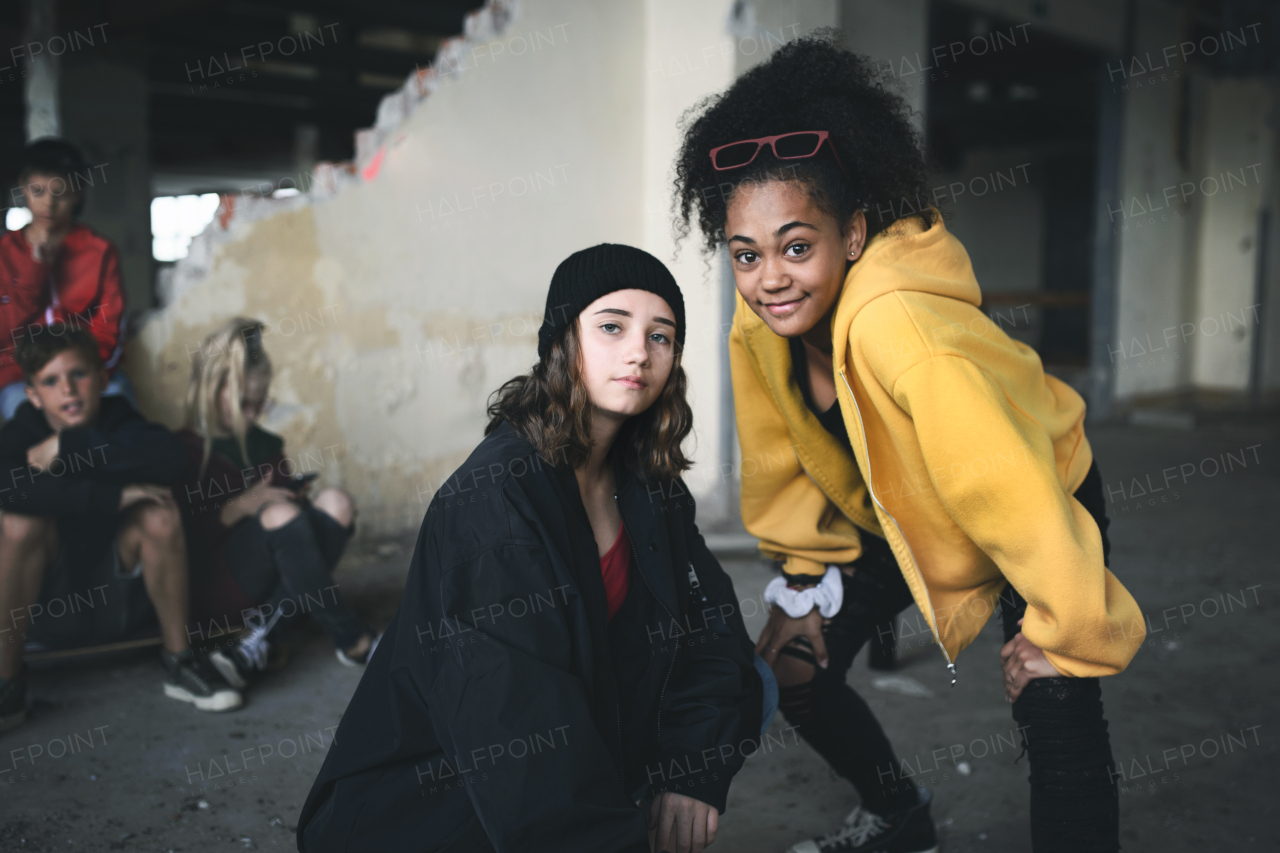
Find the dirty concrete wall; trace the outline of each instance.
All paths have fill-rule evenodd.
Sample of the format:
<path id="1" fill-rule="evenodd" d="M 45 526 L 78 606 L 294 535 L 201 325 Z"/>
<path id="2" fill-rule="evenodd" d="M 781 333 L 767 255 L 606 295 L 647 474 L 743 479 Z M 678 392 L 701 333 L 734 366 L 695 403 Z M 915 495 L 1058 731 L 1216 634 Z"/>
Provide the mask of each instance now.
<path id="1" fill-rule="evenodd" d="M 432 494 L 482 437 L 485 398 L 500 384 L 532 364 L 547 284 L 558 261 L 578 249 L 604 241 L 639 243 L 643 238 L 644 53 L 642 5 L 628 3 L 585 4 L 562 0 L 530 0 L 495 38 L 465 45 L 460 61 L 440 75 L 439 84 L 360 166 L 360 179 L 347 179 L 328 200 L 289 199 L 251 217 L 231 213 L 198 240 L 186 272 L 177 274 L 170 304 L 142 329 L 127 358 L 145 412 L 176 426 L 192 354 L 206 333 L 231 315 L 256 316 L 272 325 L 265 344 L 278 369 L 272 392 L 278 403 L 265 424 L 285 436 L 290 454 L 322 472 L 322 484 L 342 485 L 358 496 L 365 533 L 396 532 L 416 526 Z"/>
<path id="2" fill-rule="evenodd" d="M 1259 292 L 1255 300 L 1263 303 L 1260 313 L 1260 328 L 1254 333 L 1262 336 L 1258 342 L 1261 367 L 1258 377 L 1259 404 L 1280 405 L 1280 133 L 1275 133 L 1273 122 L 1270 137 L 1270 150 L 1265 158 L 1269 163 L 1267 184 L 1264 189 L 1264 204 L 1268 214 L 1265 231 L 1259 234 L 1263 252 Z M 1280 75 L 1273 75 L 1269 82 L 1270 98 L 1273 112 L 1280 109 Z"/>
<path id="3" fill-rule="evenodd" d="M 910 107 L 918 130 L 924 131 L 927 102 L 927 86 L 936 66 L 928 40 L 928 0 L 839 0 L 839 22 L 847 47 L 851 50 L 871 57 L 877 66 L 887 69 L 899 82 L 902 93 Z"/>
<path id="4" fill-rule="evenodd" d="M 1125 99 L 1120 198 L 1101 201 L 1100 210 L 1118 236 L 1120 256 L 1116 339 L 1110 348 L 1116 398 L 1124 402 L 1194 390 L 1238 398 L 1248 389 L 1253 342 L 1263 316 L 1255 310 L 1259 210 L 1268 202 L 1276 141 L 1269 117 L 1273 110 L 1271 84 L 1260 78 L 1217 78 L 1182 61 L 1178 53 L 1185 31 L 1180 11 L 1169 3 L 1145 0 L 1136 5 L 1135 51 L 1112 74 Z M 1251 38 L 1248 31 L 1231 30 L 1237 40 Z"/>
<path id="5" fill-rule="evenodd" d="M 1098 199 L 1098 215 L 1105 217 L 1116 237 L 1119 254 L 1116 340 L 1110 350 L 1110 366 L 1115 372 L 1115 394 L 1118 400 L 1180 389 L 1187 381 L 1191 352 L 1188 346 L 1151 354 L 1147 340 L 1158 341 L 1163 329 L 1180 326 L 1188 312 L 1187 287 L 1195 288 L 1182 273 L 1191 259 L 1194 236 L 1190 216 L 1198 198 L 1165 200 L 1163 189 L 1181 184 L 1190 166 L 1180 152 L 1178 113 L 1184 93 L 1185 65 L 1143 74 L 1147 55 L 1158 57 L 1163 46 L 1181 41 L 1181 22 L 1166 4 L 1145 0 L 1136 4 L 1134 54 L 1110 68 L 1108 84 L 1121 90 L 1124 103 L 1119 198 Z"/>
<path id="6" fill-rule="evenodd" d="M 728 451 L 720 425 L 725 414 L 721 405 L 722 385 L 719 374 L 728 353 L 719 331 L 721 302 L 726 284 L 717 274 L 718 266 L 703 259 L 696 233 L 677 247 L 672 229 L 673 163 L 679 143 L 679 122 L 683 114 L 705 96 L 724 89 L 733 79 L 735 58 L 748 44 L 725 30 L 733 4 L 730 0 L 690 3 L 679 0 L 650 0 L 645 6 L 644 112 L 645 116 L 643 165 L 645 200 L 643 246 L 667 263 L 682 286 L 688 326 L 683 364 L 690 379 L 690 401 L 694 414 L 694 432 L 686 446 L 693 451 L 696 465 L 685 477 L 699 499 L 699 516 L 703 523 L 730 516 L 734 511 L 720 475 L 720 462 Z"/>
<path id="7" fill-rule="evenodd" d="M 1271 179 L 1274 132 L 1268 125 L 1274 109 L 1269 86 L 1262 79 L 1226 79 L 1209 81 L 1204 122 L 1206 130 L 1205 155 L 1196 187 L 1202 197 L 1197 270 L 1199 285 L 1194 315 L 1189 320 L 1195 324 L 1191 379 L 1198 388 L 1241 393 L 1248 387 L 1253 339 L 1259 330 L 1260 313 L 1255 292 L 1259 246 L 1259 216 Z"/>
<path id="8" fill-rule="evenodd" d="M 163 309 L 152 316 L 131 346 L 128 366 L 146 413 L 176 427 L 193 354 L 210 329 L 234 314 L 257 317 L 271 324 L 265 343 L 276 365 L 275 406 L 264 425 L 283 434 L 302 468 L 321 470 L 323 484 L 341 485 L 358 496 L 365 533 L 392 533 L 415 527 L 432 495 L 482 437 L 485 401 L 496 386 L 532 365 L 546 287 L 555 266 L 572 251 L 604 241 L 638 244 L 670 263 L 685 293 L 690 328 L 686 358 L 696 429 L 688 444 L 696 464 L 689 478 L 706 523 L 732 514 L 721 460 L 732 452 L 725 438 L 722 313 L 727 284 L 691 237 L 676 253 L 670 218 L 672 162 L 678 141 L 677 120 L 689 107 L 731 82 L 744 55 L 767 55 L 781 43 L 829 21 L 787 2 L 753 4 L 755 27 L 732 26 L 732 0 L 585 4 L 564 0 L 491 1 L 492 15 L 421 80 L 384 101 L 376 126 L 358 135 L 356 163 L 319 169 L 310 195 L 275 201 L 226 199 L 218 219 L 172 272 Z"/>
<path id="9" fill-rule="evenodd" d="M 191 256 L 175 268 L 164 309 L 153 316 L 131 345 L 127 363 L 146 413 L 176 427 L 193 354 L 209 330 L 233 315 L 257 316 L 271 324 L 266 344 L 278 368 L 268 426 L 284 435 L 299 467 L 321 471 L 323 484 L 342 485 L 359 497 L 365 533 L 393 533 L 416 527 L 429 498 L 481 438 L 488 394 L 532 363 L 546 285 L 557 263 L 574 250 L 605 240 L 641 245 L 672 264 L 689 304 L 690 335 L 686 361 L 696 422 L 690 448 L 697 466 L 689 478 L 709 523 L 733 513 L 722 461 L 736 458 L 725 416 L 723 309 L 731 285 L 716 260 L 701 257 L 694 236 L 676 253 L 669 226 L 671 167 L 679 115 L 788 39 L 838 20 L 841 4 L 716 0 L 586 4 L 564 0 L 492 0 L 489 26 L 474 29 L 420 87 L 385 100 L 376 126 L 360 134 L 355 164 L 319 167 L 311 194 L 280 201 L 227 200 L 217 223 L 193 243 Z M 1181 321 L 1190 302 L 1175 283 L 1184 235 L 1167 227 L 1152 248 L 1122 251 L 1122 327 L 1156 330 Z M 1170 97 L 1156 90 L 1145 107 L 1133 94 L 1126 140 L 1126 194 L 1158 190 L 1181 175 L 1172 146 Z M 1125 394 L 1178 384 L 1182 376 L 1171 371 L 1152 380 L 1126 379 Z M 1158 46 L 1168 39 L 1160 18 L 1148 38 Z"/>
<path id="10" fill-rule="evenodd" d="M 644 247 L 668 263 L 683 287 L 689 324 L 684 364 L 689 376 L 695 427 L 690 443 L 697 464 L 685 477 L 700 500 L 699 518 L 713 524 L 733 517 L 737 511 L 734 484 L 739 475 L 731 394 L 727 368 L 727 325 L 732 316 L 733 277 L 726 275 L 722 257 L 708 258 L 701 253 L 697 231 L 677 246 L 672 228 L 673 169 L 681 118 L 705 97 L 723 90 L 745 69 L 764 60 L 785 43 L 821 27 L 835 24 L 834 3 L 799 3 L 794 0 L 757 0 L 740 4 L 730 0 L 650 0 L 645 4 L 645 127 L 644 170 L 645 194 Z"/>
<path id="11" fill-rule="evenodd" d="M 80 148 L 90 168 L 82 221 L 112 240 L 119 251 L 127 311 L 131 314 L 152 308 L 152 249 L 150 221 L 150 178 L 148 121 L 149 91 L 145 74 L 128 64 L 69 54 L 62 70 L 61 91 L 64 136 Z"/>

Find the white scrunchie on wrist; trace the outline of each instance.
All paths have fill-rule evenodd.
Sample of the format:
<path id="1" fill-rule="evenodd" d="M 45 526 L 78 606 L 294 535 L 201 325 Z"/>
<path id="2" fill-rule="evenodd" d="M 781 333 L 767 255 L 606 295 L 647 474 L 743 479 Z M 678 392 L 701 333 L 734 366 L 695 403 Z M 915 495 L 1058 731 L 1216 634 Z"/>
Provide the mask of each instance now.
<path id="1" fill-rule="evenodd" d="M 843 583 L 840 569 L 833 565 L 829 565 L 821 583 L 802 590 L 793 590 L 788 587 L 785 578 L 781 577 L 776 578 L 767 585 L 763 595 L 764 600 L 781 608 L 792 618 L 800 618 L 808 615 L 816 605 L 824 618 L 832 618 L 840 610 L 843 600 Z"/>

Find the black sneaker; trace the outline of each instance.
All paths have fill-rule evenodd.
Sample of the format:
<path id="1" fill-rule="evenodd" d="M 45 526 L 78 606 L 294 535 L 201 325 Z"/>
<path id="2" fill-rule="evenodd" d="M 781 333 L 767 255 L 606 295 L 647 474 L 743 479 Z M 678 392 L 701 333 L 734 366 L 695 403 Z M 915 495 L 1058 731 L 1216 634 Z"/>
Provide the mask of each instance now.
<path id="1" fill-rule="evenodd" d="M 197 656 L 189 649 L 178 654 L 162 653 L 166 674 L 164 693 L 170 698 L 192 703 L 201 711 L 224 711 L 239 708 L 243 703 L 241 694 L 229 685 L 223 677 L 205 660 Z"/>
<path id="2" fill-rule="evenodd" d="M 860 807 L 855 808 L 847 817 L 839 830 L 822 838 L 805 840 L 791 847 L 787 853 L 937 853 L 938 849 L 935 829 L 929 811 L 932 794 L 927 788 L 919 788 L 919 802 L 911 808 L 882 817 Z"/>
<path id="3" fill-rule="evenodd" d="M 271 657 L 271 647 L 266 637 L 274 627 L 281 613 L 278 609 L 270 620 L 262 619 L 227 649 L 219 648 L 209 654 L 209 661 L 214 667 L 232 687 L 239 689 L 247 687 L 250 678 L 266 670 Z M 252 622 L 252 616 L 246 623 Z"/>
<path id="4" fill-rule="evenodd" d="M 18 675 L 10 679 L 0 679 L 0 733 L 14 728 L 25 722 L 26 679 L 27 675 L 25 667 L 20 670 Z"/>

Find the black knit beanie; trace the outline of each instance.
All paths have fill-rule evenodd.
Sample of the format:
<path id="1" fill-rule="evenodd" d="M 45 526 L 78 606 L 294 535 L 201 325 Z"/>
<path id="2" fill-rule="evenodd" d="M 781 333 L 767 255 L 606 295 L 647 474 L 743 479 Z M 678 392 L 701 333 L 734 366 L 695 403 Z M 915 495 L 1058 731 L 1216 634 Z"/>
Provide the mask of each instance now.
<path id="1" fill-rule="evenodd" d="M 552 344 L 589 304 L 610 293 L 627 289 L 636 289 L 651 292 L 663 298 L 675 314 L 676 329 L 675 338 L 679 346 L 683 346 L 685 338 L 685 315 L 682 294 L 673 276 L 662 262 L 643 250 L 625 245 L 604 243 L 572 254 L 559 265 L 553 275 L 547 298 L 543 324 L 539 330 L 538 353 L 540 359 L 545 357 Z"/>

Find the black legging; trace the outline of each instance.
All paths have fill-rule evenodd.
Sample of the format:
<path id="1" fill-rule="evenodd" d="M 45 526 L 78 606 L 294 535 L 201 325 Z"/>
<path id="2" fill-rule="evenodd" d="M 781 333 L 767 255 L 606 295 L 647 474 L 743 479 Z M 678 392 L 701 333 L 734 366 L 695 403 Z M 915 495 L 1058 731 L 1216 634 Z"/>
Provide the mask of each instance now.
<path id="1" fill-rule="evenodd" d="M 1012 706 L 1014 719 L 1023 732 L 1023 748 L 1029 756 L 1031 793 L 1030 807 L 1032 848 L 1035 853 L 1106 853 L 1119 850 L 1119 819 L 1113 760 L 1098 678 L 1053 677 L 1031 680 Z M 1001 595 L 1001 613 L 1006 643 L 1020 631 L 1017 621 L 1025 614 L 1027 603 L 1011 586 Z"/>
<path id="2" fill-rule="evenodd" d="M 332 577 L 332 573 L 352 533 L 352 527 L 344 527 L 326 513 L 307 503 L 296 517 L 282 527 L 272 530 L 264 529 L 256 515 L 239 521 L 228 538 L 225 552 L 232 577 L 248 597 L 266 611 L 266 616 L 281 614 L 271 634 L 276 637 L 307 614 L 313 616 L 338 649 L 351 649 L 364 635 L 373 633 L 344 601 Z"/>
<path id="3" fill-rule="evenodd" d="M 888 739 L 869 706 L 846 682 L 847 673 L 860 649 L 874 636 L 877 628 L 910 605 L 914 601 L 885 539 L 863 534 L 863 555 L 854 563 L 855 573 L 842 575 L 844 591 L 842 609 L 822 628 L 829 659 L 827 669 L 816 669 L 815 677 L 807 683 L 779 688 L 779 708 L 807 742 L 842 776 L 854 785 L 865 808 L 882 816 L 915 804 L 917 796 L 913 782 L 900 778 L 896 756 Z M 812 663 L 808 640 L 799 638 L 779 652 Z"/>
<path id="4" fill-rule="evenodd" d="M 864 533 L 863 551 L 852 576 L 844 575 L 844 602 L 839 613 L 822 627 L 830 661 L 827 670 L 818 669 L 812 682 L 781 689 L 779 707 L 808 743 L 859 791 L 863 807 L 882 816 L 916 803 L 915 785 L 895 772 L 899 766 L 894 751 L 871 709 L 846 682 L 847 672 L 859 650 L 884 622 L 894 619 L 913 599 L 886 541 Z M 1101 702 L 1098 678 L 1058 678 L 1033 679 L 1012 707 L 1014 719 L 1022 729 L 1030 764 L 1032 841 L 1035 853 L 1110 853 L 1119 849 L 1118 801 L 1113 782 L 1114 766 Z M 1094 465 L 1075 495 L 1101 528 L 1105 562 L 1110 551 L 1101 479 Z M 1026 603 L 1011 587 L 1000 597 L 1006 643 L 1018 632 L 1017 620 L 1025 613 Z M 805 649 L 787 648 L 782 652 L 812 661 Z"/>
<path id="5" fill-rule="evenodd" d="M 1034 853 L 1111 853 L 1120 850 L 1118 796 L 1115 785 L 1115 768 L 1102 704 L 1099 678 L 1054 678 L 1032 679 L 1012 706 L 1014 719 L 1023 732 L 1023 746 L 1029 756 L 1031 793 L 1031 834 Z M 1101 477 L 1095 463 L 1074 496 L 1092 515 L 1100 528 L 1105 565 L 1109 565 L 1110 542 Z M 1000 596 L 1004 636 L 1006 643 L 1020 631 L 1017 621 L 1023 617 L 1028 603 L 1010 586 Z"/>

